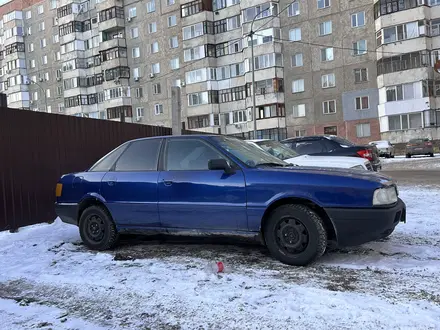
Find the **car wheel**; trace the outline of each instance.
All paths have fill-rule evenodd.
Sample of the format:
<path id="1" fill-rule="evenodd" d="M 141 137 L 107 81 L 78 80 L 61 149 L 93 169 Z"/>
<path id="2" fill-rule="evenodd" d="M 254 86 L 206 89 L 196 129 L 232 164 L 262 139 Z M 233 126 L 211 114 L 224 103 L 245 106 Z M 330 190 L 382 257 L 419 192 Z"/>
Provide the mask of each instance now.
<path id="1" fill-rule="evenodd" d="M 394 158 L 396 156 L 393 154 L 389 157 Z"/>
<path id="2" fill-rule="evenodd" d="M 411 154 L 406 154 L 406 158 L 411 158 Z"/>
<path id="3" fill-rule="evenodd" d="M 298 266 L 304 266 L 311 263 L 323 255 L 326 249 L 327 243 L 327 234 L 322 220 L 316 213 L 306 206 L 298 204 L 283 205 L 275 209 L 270 215 L 263 230 L 266 245 L 273 257 L 286 264 Z"/>
<path id="4" fill-rule="evenodd" d="M 100 206 L 89 206 L 81 215 L 79 225 L 80 236 L 85 245 L 92 250 L 106 250 L 115 246 L 119 237 L 116 226 L 107 210 Z"/>
<path id="5" fill-rule="evenodd" d="M 431 156 L 429 157 L 434 157 L 434 154 L 432 153 L 428 154 Z"/>

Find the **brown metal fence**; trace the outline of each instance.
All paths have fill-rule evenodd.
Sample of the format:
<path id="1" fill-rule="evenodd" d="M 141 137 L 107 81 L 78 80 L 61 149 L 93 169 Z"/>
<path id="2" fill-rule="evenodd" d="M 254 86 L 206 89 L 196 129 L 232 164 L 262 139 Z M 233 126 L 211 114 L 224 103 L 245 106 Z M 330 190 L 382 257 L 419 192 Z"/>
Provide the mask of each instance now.
<path id="1" fill-rule="evenodd" d="M 55 185 L 60 176 L 65 173 L 84 170 L 105 154 L 123 142 L 136 138 L 171 134 L 170 128 L 83 118 L 22 110 L 0 108 L 0 230 L 14 230 L 22 226 L 50 221 L 54 218 Z M 184 134 L 190 134 L 194 132 L 185 131 Z"/>

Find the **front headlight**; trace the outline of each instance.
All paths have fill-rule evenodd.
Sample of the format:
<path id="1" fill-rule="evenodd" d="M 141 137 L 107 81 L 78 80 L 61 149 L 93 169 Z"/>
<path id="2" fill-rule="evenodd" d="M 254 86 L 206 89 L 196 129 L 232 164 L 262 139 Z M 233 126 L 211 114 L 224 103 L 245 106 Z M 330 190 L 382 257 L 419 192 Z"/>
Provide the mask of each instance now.
<path id="1" fill-rule="evenodd" d="M 361 165 L 357 165 L 352 167 L 349 169 L 360 170 L 365 170 L 365 168 Z"/>
<path id="2" fill-rule="evenodd" d="M 387 205 L 396 203 L 398 199 L 396 188 L 394 186 L 390 186 L 392 187 L 380 188 L 375 190 L 373 197 L 373 205 Z"/>

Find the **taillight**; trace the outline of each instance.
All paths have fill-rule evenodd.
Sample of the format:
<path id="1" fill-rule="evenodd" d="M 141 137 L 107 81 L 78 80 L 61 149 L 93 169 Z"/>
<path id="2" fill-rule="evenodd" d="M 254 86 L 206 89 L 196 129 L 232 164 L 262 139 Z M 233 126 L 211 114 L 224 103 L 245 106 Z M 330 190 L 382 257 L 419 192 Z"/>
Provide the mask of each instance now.
<path id="1" fill-rule="evenodd" d="M 361 157 L 368 159 L 370 161 L 374 160 L 373 159 L 373 156 L 371 152 L 369 151 L 371 150 L 366 149 L 362 150 L 361 150 L 356 153 Z"/>

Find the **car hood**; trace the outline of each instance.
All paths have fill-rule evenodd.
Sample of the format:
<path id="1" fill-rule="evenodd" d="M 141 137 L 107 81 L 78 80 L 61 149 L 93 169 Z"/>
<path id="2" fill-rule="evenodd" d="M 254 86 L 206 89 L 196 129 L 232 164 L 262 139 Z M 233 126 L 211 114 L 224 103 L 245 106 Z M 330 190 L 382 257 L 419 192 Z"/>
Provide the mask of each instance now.
<path id="1" fill-rule="evenodd" d="M 282 173 L 285 172 L 308 175 L 315 175 L 339 177 L 356 179 L 365 180 L 382 184 L 386 184 L 395 183 L 393 179 L 383 174 L 375 172 L 369 171 L 363 171 L 348 169 L 325 167 L 314 167 L 299 166 L 295 167 L 274 167 L 260 168 L 261 170 L 270 171 L 274 171 Z"/>
<path id="2" fill-rule="evenodd" d="M 326 167 L 345 168 L 349 168 L 360 165 L 364 167 L 366 162 L 364 158 L 356 157 L 334 156 L 317 156 L 305 155 L 301 155 L 296 157 L 283 160 L 286 161 L 285 162 L 302 166 L 313 166 Z"/>

